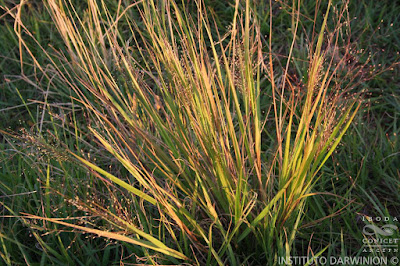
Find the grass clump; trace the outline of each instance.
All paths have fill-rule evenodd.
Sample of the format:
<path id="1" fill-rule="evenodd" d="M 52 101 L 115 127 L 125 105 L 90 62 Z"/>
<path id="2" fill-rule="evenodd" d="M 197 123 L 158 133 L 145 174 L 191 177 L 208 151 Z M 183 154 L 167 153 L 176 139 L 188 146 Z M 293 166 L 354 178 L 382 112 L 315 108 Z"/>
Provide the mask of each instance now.
<path id="1" fill-rule="evenodd" d="M 134 250 L 150 263 L 178 263 L 183 261 L 194 264 L 277 264 L 277 258 L 296 254 L 296 236 L 303 218 L 307 198 L 315 194 L 312 189 L 319 179 L 321 170 L 338 145 L 355 116 L 360 106 L 351 93 L 352 84 L 364 65 L 347 69 L 348 51 L 342 49 L 340 36 L 346 9 L 334 10 L 336 27 L 328 28 L 326 23 L 332 18 L 330 1 L 320 25 L 315 22 L 303 67 L 305 75 L 298 83 L 293 81 L 293 57 L 300 17 L 299 6 L 293 5 L 292 41 L 285 60 L 278 59 L 272 48 L 272 8 L 269 15 L 271 33 L 265 38 L 261 36 L 256 14 L 252 10 L 250 1 L 235 1 L 231 27 L 221 33 L 216 21 L 207 11 L 202 1 L 196 2 L 197 14 L 189 14 L 187 9 L 172 1 L 138 1 L 130 4 L 88 0 L 83 4 L 85 11 L 80 13 L 71 1 L 46 0 L 45 5 L 63 41 L 65 52 L 49 52 L 43 49 L 51 68 L 45 68 L 30 51 L 32 61 L 56 93 L 71 94 L 71 106 L 79 106 L 79 111 L 74 111 L 70 121 L 69 142 L 59 144 L 58 148 L 43 148 L 51 151 L 59 163 L 67 158 L 75 165 L 83 165 L 105 184 L 93 186 L 94 198 L 106 197 L 101 201 L 70 199 L 71 203 L 92 217 L 82 218 L 82 225 L 57 219 L 48 213 L 40 215 L 26 215 L 24 219 L 42 220 L 140 247 Z M 14 17 L 21 49 L 30 50 L 25 35 L 36 39 L 18 18 L 18 13 L 10 12 Z M 58 118 L 52 115 L 46 98 L 44 105 L 53 124 Z M 43 139 L 41 122 L 36 128 L 39 140 Z M 48 176 L 45 185 L 49 191 L 50 180 Z M 77 114 L 83 116 L 83 122 L 76 119 Z M 321 13 L 316 8 L 315 17 Z"/>

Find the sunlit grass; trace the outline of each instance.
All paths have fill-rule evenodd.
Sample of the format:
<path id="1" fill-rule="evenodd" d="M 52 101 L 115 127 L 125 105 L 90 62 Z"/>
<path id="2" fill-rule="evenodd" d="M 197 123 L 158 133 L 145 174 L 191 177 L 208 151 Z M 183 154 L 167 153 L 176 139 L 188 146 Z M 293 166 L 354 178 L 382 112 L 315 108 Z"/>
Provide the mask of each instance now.
<path id="1" fill-rule="evenodd" d="M 42 52 L 50 60 L 51 70 L 40 64 L 32 52 L 28 52 L 38 70 L 49 79 L 54 90 L 73 90 L 72 107 L 76 102 L 85 112 L 84 130 L 75 117 L 72 122 L 75 147 L 60 144 L 66 152 L 43 145 L 60 161 L 68 158 L 77 165 L 84 165 L 98 176 L 122 188 L 130 201 L 123 203 L 111 193 L 108 199 L 138 212 L 122 215 L 100 203 L 86 203 L 77 199 L 71 203 L 104 220 L 112 229 L 96 228 L 96 223 L 86 226 L 60 220 L 45 213 L 45 217 L 27 214 L 25 219 L 49 221 L 81 231 L 143 247 L 149 262 L 157 263 L 185 261 L 200 264 L 238 265 L 248 261 L 273 264 L 278 256 L 290 256 L 301 220 L 307 198 L 315 194 L 311 189 L 318 181 L 323 166 L 335 150 L 355 116 L 360 106 L 355 96 L 350 94 L 348 84 L 337 79 L 347 58 L 338 59 L 331 56 L 340 49 L 339 40 L 345 8 L 331 15 L 329 2 L 321 25 L 316 24 L 309 46 L 306 75 L 301 86 L 291 81 L 288 74 L 297 33 L 300 14 L 293 5 L 293 38 L 284 67 L 280 67 L 272 49 L 272 36 L 263 39 L 249 1 L 235 1 L 232 27 L 221 33 L 202 2 L 197 2 L 198 13 L 190 15 L 173 1 L 139 1 L 127 6 L 89 0 L 83 16 L 70 1 L 49 1 L 45 3 L 65 46 L 66 54 Z M 82 134 L 88 134 L 100 151 L 108 153 L 107 158 L 125 171 L 113 171 L 111 165 L 96 162 L 96 155 L 77 150 L 86 146 Z M 22 32 L 33 38 L 19 19 L 19 12 L 13 13 L 20 49 L 30 51 Z M 266 82 L 272 87 L 267 102 L 260 102 Z M 49 205 L 50 176 L 47 171 L 45 204 Z M 263 133 L 273 137 L 273 143 L 263 149 Z M 336 28 L 326 29 L 329 18 L 338 20 Z M 35 141 L 40 143 L 42 127 L 40 122 L 37 126 L 38 135 Z M 65 85 L 59 89 L 53 79 Z"/>

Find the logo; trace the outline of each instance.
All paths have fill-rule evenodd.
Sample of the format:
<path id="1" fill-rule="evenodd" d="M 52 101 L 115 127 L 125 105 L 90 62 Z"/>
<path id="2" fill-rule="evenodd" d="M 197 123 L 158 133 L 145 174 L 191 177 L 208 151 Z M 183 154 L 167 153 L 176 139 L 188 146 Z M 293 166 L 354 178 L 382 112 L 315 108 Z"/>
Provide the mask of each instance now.
<path id="1" fill-rule="evenodd" d="M 384 236 L 389 236 L 393 235 L 398 228 L 396 225 L 388 224 L 381 227 L 379 227 L 375 225 L 368 225 L 364 226 L 363 231 L 364 234 L 367 235 L 371 236 L 377 234 Z"/>

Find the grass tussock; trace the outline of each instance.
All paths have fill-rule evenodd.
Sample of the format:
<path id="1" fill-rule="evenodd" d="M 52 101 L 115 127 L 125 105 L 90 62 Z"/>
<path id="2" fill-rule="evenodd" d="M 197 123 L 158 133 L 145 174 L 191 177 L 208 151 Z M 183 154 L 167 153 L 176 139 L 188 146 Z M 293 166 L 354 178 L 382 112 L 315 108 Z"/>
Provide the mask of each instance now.
<path id="1" fill-rule="evenodd" d="M 86 11 L 80 13 L 70 1 L 46 0 L 45 5 L 63 41 L 65 52 L 43 50 L 51 67 L 38 63 L 26 42 L 27 37 L 35 38 L 19 19 L 19 13 L 10 11 L 14 18 L 20 49 L 27 51 L 34 64 L 53 87 L 63 83 L 62 91 L 71 92 L 71 102 L 85 118 L 83 126 L 74 118 L 71 122 L 74 136 L 73 145 L 59 144 L 59 148 L 51 151 L 59 161 L 68 160 L 89 168 L 92 175 L 104 181 L 107 193 L 98 191 L 96 198 L 106 197 L 108 201 L 87 201 L 71 198 L 71 203 L 102 221 L 91 223 L 88 219 L 81 225 L 55 218 L 27 214 L 24 218 L 49 222 L 141 247 L 148 263 L 177 263 L 235 265 L 246 263 L 276 264 L 278 258 L 292 255 L 307 199 L 316 194 L 313 189 L 320 177 L 322 168 L 339 144 L 361 106 L 351 90 L 363 73 L 365 64 L 348 65 L 349 51 L 342 36 L 347 8 L 334 9 L 329 1 L 320 23 L 315 19 L 304 64 L 307 71 L 301 81 L 295 81 L 293 58 L 300 18 L 300 5 L 293 5 L 292 42 L 284 60 L 273 51 L 272 35 L 263 36 L 249 0 L 234 2 L 231 27 L 221 32 L 214 18 L 202 1 L 196 1 L 196 13 L 189 13 L 189 9 L 173 1 L 137 1 L 128 5 L 123 1 L 113 4 L 102 1 L 88 0 L 82 3 Z M 114 185 L 123 189 L 117 196 L 110 190 Z M 327 22 L 333 19 L 337 21 L 334 28 L 327 28 Z M 271 31 L 273 15 L 272 8 L 269 15 Z M 37 127 L 39 140 L 42 128 L 40 123 Z M 314 16 L 322 15 L 317 8 Z M 49 177 L 45 186 L 50 187 Z"/>

